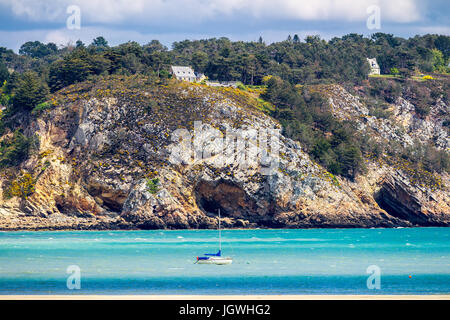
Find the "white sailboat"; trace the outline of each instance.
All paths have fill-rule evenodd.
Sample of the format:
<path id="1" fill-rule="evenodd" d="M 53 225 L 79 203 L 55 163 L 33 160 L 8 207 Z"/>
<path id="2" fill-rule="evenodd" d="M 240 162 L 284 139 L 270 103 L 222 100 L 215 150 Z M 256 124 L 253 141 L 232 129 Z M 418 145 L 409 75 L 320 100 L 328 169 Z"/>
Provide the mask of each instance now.
<path id="1" fill-rule="evenodd" d="M 221 243 L 221 234 L 220 213 L 220 208 L 218 209 L 218 213 L 219 219 L 218 217 L 219 229 L 219 251 L 215 254 L 204 254 L 204 256 L 200 257 L 197 256 L 197 260 L 196 263 L 201 264 L 208 264 L 223 265 L 227 265 L 232 264 L 232 258 L 230 257 L 224 257 L 222 256 Z"/>

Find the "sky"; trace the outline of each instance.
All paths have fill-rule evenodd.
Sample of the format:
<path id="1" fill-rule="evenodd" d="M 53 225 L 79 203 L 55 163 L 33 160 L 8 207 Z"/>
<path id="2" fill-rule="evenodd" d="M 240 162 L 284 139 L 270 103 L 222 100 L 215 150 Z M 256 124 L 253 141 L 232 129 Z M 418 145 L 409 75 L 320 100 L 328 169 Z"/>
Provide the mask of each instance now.
<path id="1" fill-rule="evenodd" d="M 17 51 L 24 42 L 38 40 L 45 43 L 53 42 L 59 45 L 74 43 L 79 39 L 89 45 L 96 36 L 104 36 L 111 46 L 130 41 L 136 41 L 144 45 L 155 38 L 170 48 L 174 41 L 227 37 L 232 40 L 255 41 L 261 36 L 266 43 L 285 40 L 287 36 L 297 34 L 302 40 L 308 35 L 318 35 L 325 40 L 351 33 L 369 35 L 378 32 L 392 33 L 397 36 L 408 37 L 430 33 L 450 35 L 450 0 L 199 0 L 24 0 L 0 0 L 0 47 L 6 47 Z"/>

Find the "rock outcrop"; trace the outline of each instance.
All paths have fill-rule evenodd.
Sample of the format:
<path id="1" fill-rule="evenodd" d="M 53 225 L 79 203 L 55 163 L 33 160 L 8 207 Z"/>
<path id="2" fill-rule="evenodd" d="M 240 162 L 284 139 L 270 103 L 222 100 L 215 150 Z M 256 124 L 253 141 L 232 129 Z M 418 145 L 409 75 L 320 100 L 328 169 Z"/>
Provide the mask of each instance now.
<path id="1" fill-rule="evenodd" d="M 406 178 L 399 173 L 392 175 L 388 175 L 381 185 L 381 189 L 375 194 L 375 198 L 379 205 L 390 214 L 403 220 L 409 221 L 415 225 L 430 226 L 440 226 L 447 220 L 446 213 L 450 212 L 450 205 L 447 199 L 442 199 L 443 194 L 428 192 L 422 188 L 413 187 Z"/>
<path id="2" fill-rule="evenodd" d="M 32 195 L 0 198 L 0 229 L 98 229 L 215 228 L 217 224 L 216 210 L 221 209 L 224 226 L 232 228 L 264 227 L 287 228 L 340 227 L 450 226 L 450 197 L 448 193 L 449 177 L 443 174 L 441 189 L 414 186 L 397 168 L 368 159 L 368 173 L 352 181 L 333 176 L 309 158 L 298 143 L 276 134 L 281 126 L 263 111 L 255 97 L 238 89 L 218 88 L 175 82 L 163 85 L 147 84 L 144 79 L 121 78 L 103 82 L 80 84 L 63 89 L 52 98 L 53 108 L 30 120 L 24 129 L 28 136 L 36 135 L 39 139 L 37 150 L 17 168 L 11 169 L 16 175 L 4 174 L 0 181 L 3 191 L 7 190 L 13 181 L 25 173 L 32 174 L 34 183 Z M 393 119 L 388 123 L 369 117 L 364 105 L 342 88 L 335 86 L 331 92 L 331 106 L 338 116 L 357 121 L 362 131 L 366 128 L 386 139 L 396 139 L 407 144 L 418 131 L 415 126 L 432 126 L 406 119 L 407 102 L 400 100 L 396 106 L 399 110 L 396 116 L 407 122 L 410 130 L 398 136 Z M 448 138 L 440 125 L 424 134 L 430 138 L 437 137 L 437 144 L 442 148 L 448 148 Z M 279 150 L 259 139 L 266 134 L 273 134 Z M 238 146 L 241 141 L 246 147 L 245 152 Z"/>

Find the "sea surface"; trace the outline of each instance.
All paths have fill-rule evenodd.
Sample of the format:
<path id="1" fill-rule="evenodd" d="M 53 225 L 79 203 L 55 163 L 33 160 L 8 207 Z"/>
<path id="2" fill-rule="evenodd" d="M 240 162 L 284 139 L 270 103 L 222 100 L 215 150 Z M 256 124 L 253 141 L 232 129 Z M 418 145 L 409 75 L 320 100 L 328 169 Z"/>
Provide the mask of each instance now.
<path id="1" fill-rule="evenodd" d="M 215 253 L 218 249 L 218 232 L 213 230 L 167 231 L 100 231 L 10 232 L 0 232 L 0 294 L 220 294 L 450 294 L 450 228 L 418 228 L 414 229 L 348 229 L 274 230 L 222 230 L 222 254 L 234 258 L 233 264 L 225 266 L 195 264 L 196 256 L 206 253 Z"/>

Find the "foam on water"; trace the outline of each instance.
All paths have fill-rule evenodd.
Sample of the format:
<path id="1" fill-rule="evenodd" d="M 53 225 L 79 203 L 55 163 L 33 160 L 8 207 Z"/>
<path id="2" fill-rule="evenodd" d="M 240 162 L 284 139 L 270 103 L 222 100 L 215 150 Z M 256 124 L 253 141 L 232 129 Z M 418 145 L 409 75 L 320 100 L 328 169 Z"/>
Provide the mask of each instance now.
<path id="1" fill-rule="evenodd" d="M 194 264 L 196 257 L 205 253 L 215 253 L 218 248 L 218 233 L 213 230 L 153 231 L 0 232 L 0 294 L 439 294 L 450 293 L 450 228 L 419 228 L 415 229 L 360 229 L 266 230 L 222 230 L 222 248 L 224 255 L 233 257 L 233 264 L 228 266 L 202 265 Z M 67 268 L 72 264 L 81 268 L 81 290 L 68 290 L 66 286 Z M 381 290 L 368 290 L 366 284 L 368 275 L 366 271 L 369 265 L 378 265 L 381 270 Z"/>

